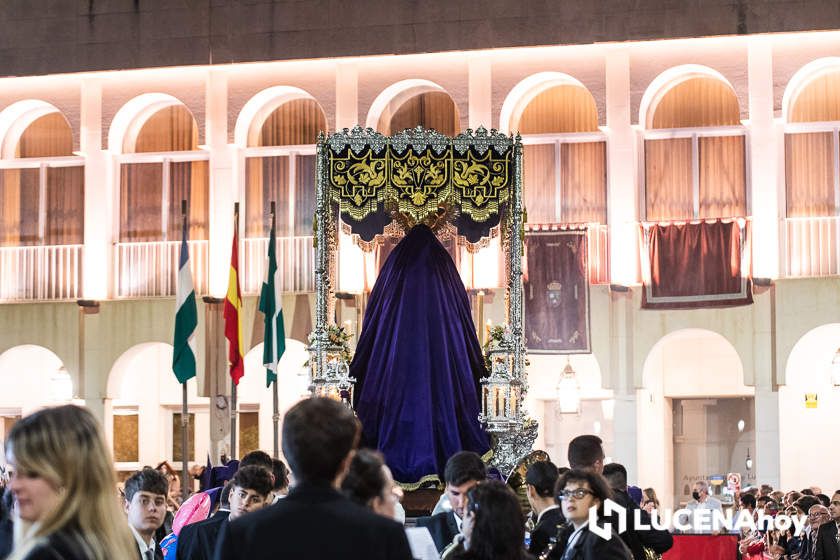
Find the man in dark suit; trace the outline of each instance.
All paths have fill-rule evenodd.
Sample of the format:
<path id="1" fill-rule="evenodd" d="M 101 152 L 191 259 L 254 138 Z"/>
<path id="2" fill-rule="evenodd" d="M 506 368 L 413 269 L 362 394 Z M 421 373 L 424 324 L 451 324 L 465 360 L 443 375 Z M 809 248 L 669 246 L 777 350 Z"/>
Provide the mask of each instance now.
<path id="1" fill-rule="evenodd" d="M 461 526 L 467 503 L 466 495 L 469 490 L 487 477 L 486 468 L 479 455 L 473 452 L 462 451 L 449 458 L 444 470 L 445 493 L 451 507 L 451 511 L 445 511 L 429 517 L 422 517 L 417 519 L 417 526 L 427 528 L 432 536 L 439 553 L 452 543 L 455 536 L 461 534 Z"/>
<path id="2" fill-rule="evenodd" d="M 607 481 L 613 493 L 612 500 L 622 506 L 627 512 L 627 526 L 625 531 L 620 534 L 621 538 L 632 552 L 634 560 L 645 560 L 646 556 L 643 548 L 649 548 L 660 555 L 673 547 L 673 536 L 666 530 L 653 528 L 649 514 L 638 505 L 627 493 L 627 471 L 623 465 L 616 463 L 611 463 L 604 466 L 603 475 Z M 642 525 L 650 528 L 642 530 L 637 528 L 635 523 L 637 510 Z M 612 527 L 618 527 L 618 519 L 612 519 Z M 664 522 L 660 521 L 660 525 Z"/>
<path id="3" fill-rule="evenodd" d="M 178 560 L 187 560 L 202 555 L 206 558 L 212 558 L 215 544 L 218 539 L 218 533 L 223 524 L 227 522 L 230 514 L 230 507 L 229 498 L 232 485 L 227 483 L 220 494 L 220 509 L 207 519 L 183 526 L 178 536 L 176 558 Z M 203 551 L 199 552 L 200 547 Z"/>
<path id="4" fill-rule="evenodd" d="M 558 467 L 549 461 L 537 461 L 528 468 L 525 479 L 526 487 L 526 495 L 531 508 L 534 527 L 530 532 L 530 543 L 527 551 L 534 556 L 538 556 L 546 550 L 552 538 L 556 538 L 559 526 L 565 522 L 561 509 L 555 498 L 554 488 L 559 475 Z"/>
<path id="5" fill-rule="evenodd" d="M 167 510 L 168 480 L 162 473 L 147 466 L 142 470 L 136 472 L 125 481 L 124 488 L 124 505 L 130 530 L 136 541 L 139 560 L 163 560 L 162 550 L 154 538 L 155 531 L 163 524 Z"/>
<path id="6" fill-rule="evenodd" d="M 245 515 L 259 510 L 271 504 L 272 496 L 273 476 L 264 467 L 251 464 L 240 468 L 229 483 L 230 492 L 228 498 L 230 510 L 229 515 L 216 521 L 215 516 L 207 520 L 183 527 L 195 527 L 185 536 L 183 528 L 180 536 L 176 556 L 178 560 L 208 560 L 212 559 L 220 531 L 231 522 Z M 181 541 L 186 538 L 186 542 Z"/>
<path id="7" fill-rule="evenodd" d="M 337 401 L 323 398 L 310 398 L 299 402 L 288 411 L 283 420 L 282 448 L 296 482 L 288 496 L 274 505 L 223 525 L 214 554 L 214 560 L 273 560 L 277 558 L 340 558 L 344 560 L 411 560 L 412 556 L 403 527 L 399 524 L 353 503 L 337 491 L 355 453 L 360 435 L 360 426 L 352 411 Z"/>
<path id="8" fill-rule="evenodd" d="M 806 526 L 800 547 L 800 553 L 799 560 L 814 560 L 819 530 L 820 526 L 825 523 L 830 521 L 830 516 L 828 508 L 824 506 L 818 501 L 808 509 L 808 522 Z"/>
<path id="9" fill-rule="evenodd" d="M 828 508 L 831 519 L 825 522 L 820 526 L 815 546 L 815 552 L 814 556 L 815 560 L 840 560 L 840 493 L 835 493 L 831 500 Z"/>

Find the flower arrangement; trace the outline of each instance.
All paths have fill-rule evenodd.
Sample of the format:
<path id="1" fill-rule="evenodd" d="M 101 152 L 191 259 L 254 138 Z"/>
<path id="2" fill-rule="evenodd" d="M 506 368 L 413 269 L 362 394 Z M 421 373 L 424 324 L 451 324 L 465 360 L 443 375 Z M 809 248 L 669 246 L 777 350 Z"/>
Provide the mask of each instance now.
<path id="1" fill-rule="evenodd" d="M 512 336 L 512 332 L 507 324 L 500 324 L 489 329 L 488 336 L 483 348 L 484 361 L 488 374 L 492 371 L 491 366 L 490 353 L 502 349 L 507 346 L 512 350 L 513 343 Z M 524 365 L 527 367 L 530 363 L 526 356 L 524 359 Z"/>
<path id="2" fill-rule="evenodd" d="M 329 324 L 327 330 L 327 337 L 330 346 L 339 349 L 339 353 L 342 360 L 348 364 L 352 361 L 353 355 L 349 342 L 352 336 L 344 327 L 334 324 Z M 314 342 L 316 337 L 314 332 L 309 335 L 309 342 L 311 346 Z"/>

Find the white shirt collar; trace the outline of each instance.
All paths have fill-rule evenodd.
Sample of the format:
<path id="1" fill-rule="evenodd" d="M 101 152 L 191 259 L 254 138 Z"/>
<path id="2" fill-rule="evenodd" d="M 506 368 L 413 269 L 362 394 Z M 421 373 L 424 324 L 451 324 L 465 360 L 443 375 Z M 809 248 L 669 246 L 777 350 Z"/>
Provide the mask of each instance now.
<path id="1" fill-rule="evenodd" d="M 535 525 L 539 524 L 540 521 L 543 515 L 544 514 L 549 511 L 555 509 L 559 509 L 559 505 L 554 504 L 547 507 L 543 510 L 539 514 L 536 519 Z"/>
<path id="2" fill-rule="evenodd" d="M 153 536 L 148 543 L 144 542 L 142 538 L 137 531 L 133 526 L 129 524 L 129 527 L 134 537 L 142 558 L 146 558 L 145 554 L 147 550 L 151 549 L 154 554 L 156 544 Z"/>

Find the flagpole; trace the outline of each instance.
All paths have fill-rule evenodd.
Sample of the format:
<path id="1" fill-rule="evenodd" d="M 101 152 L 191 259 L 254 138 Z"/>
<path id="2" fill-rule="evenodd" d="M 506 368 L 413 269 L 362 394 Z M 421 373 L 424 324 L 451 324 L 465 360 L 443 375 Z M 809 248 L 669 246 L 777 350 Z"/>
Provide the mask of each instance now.
<path id="1" fill-rule="evenodd" d="M 275 371 L 275 378 L 273 381 L 273 414 L 272 418 L 273 422 L 273 457 L 279 459 L 279 400 L 278 385 L 279 371 Z M 274 229 L 276 225 L 275 201 L 270 201 L 271 228 Z M 273 337 L 277 337 L 276 333 L 272 332 Z M 279 363 L 275 365 L 279 370 Z M 274 339 L 270 342 L 274 344 Z"/>
<path id="2" fill-rule="evenodd" d="M 231 424 L 230 439 L 231 445 L 230 454 L 231 458 L 235 458 L 238 456 L 236 451 L 237 435 L 237 386 L 235 380 L 231 376 L 231 405 L 230 409 L 231 419 Z M 234 202 L 234 237 L 239 225 L 239 202 Z"/>
<path id="3" fill-rule="evenodd" d="M 188 398 L 187 385 L 186 381 L 182 385 L 182 412 L 181 416 L 182 464 L 181 482 L 182 496 L 182 501 L 186 501 L 189 496 L 188 483 L 188 430 Z M 181 203 L 182 225 L 182 231 L 186 231 L 187 225 L 187 203 L 186 199 L 182 199 Z"/>

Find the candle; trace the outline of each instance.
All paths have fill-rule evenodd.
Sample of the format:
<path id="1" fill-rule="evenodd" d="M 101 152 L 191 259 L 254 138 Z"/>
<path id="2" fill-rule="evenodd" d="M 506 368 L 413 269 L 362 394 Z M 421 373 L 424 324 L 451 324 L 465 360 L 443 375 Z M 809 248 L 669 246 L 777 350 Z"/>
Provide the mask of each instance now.
<path id="1" fill-rule="evenodd" d="M 480 344 L 483 346 L 487 339 L 481 331 L 480 327 L 484 322 L 484 300 L 485 294 L 483 290 L 480 290 L 477 294 L 476 300 L 477 312 L 477 320 L 476 322 L 479 327 L 479 332 Z"/>

